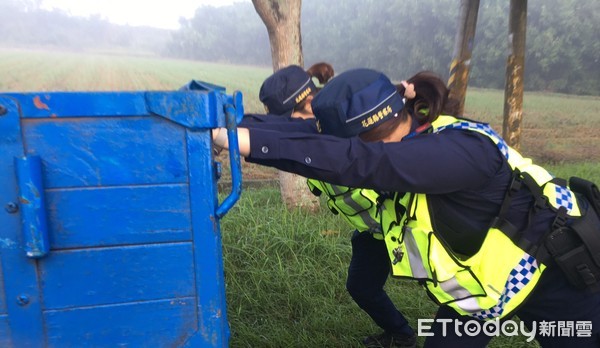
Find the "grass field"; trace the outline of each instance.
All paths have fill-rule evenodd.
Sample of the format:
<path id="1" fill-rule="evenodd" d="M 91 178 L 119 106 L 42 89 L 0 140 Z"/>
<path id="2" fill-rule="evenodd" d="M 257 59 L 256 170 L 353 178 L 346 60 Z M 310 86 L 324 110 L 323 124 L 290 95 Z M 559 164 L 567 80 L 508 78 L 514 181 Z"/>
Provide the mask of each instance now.
<path id="1" fill-rule="evenodd" d="M 181 60 L 80 53 L 53 51 L 37 51 L 0 48 L 0 91 L 124 91 L 137 90 L 175 90 L 194 79 L 209 82 L 226 87 L 228 93 L 238 90 L 243 92 L 246 110 L 253 112 L 264 110 L 258 99 L 258 91 L 261 83 L 272 71 L 268 68 L 219 64 Z"/>
<path id="2" fill-rule="evenodd" d="M 227 291 L 228 315 L 231 325 L 231 347 L 360 347 L 360 338 L 379 331 L 368 317 L 355 305 L 345 290 L 346 269 L 350 258 L 350 227 L 324 208 L 316 214 L 285 210 L 277 188 L 244 191 L 241 199 L 222 221 L 222 228 Z M 270 69 L 179 60 L 161 60 L 152 58 L 0 49 L 0 91 L 37 91 L 174 90 L 195 78 L 224 86 L 230 94 L 236 89 L 243 92 L 246 112 L 262 112 L 262 107 L 258 101 L 258 90 L 261 83 L 270 73 Z M 600 98 L 526 92 L 524 103 L 524 116 L 521 147 L 523 154 L 546 166 L 558 176 L 579 175 L 600 183 Z M 418 318 L 432 318 L 436 307 L 414 283 L 390 280 L 386 286 L 392 297 L 415 327 Z M 497 130 L 502 130 L 503 91 L 470 88 L 468 92 L 465 116 L 489 122 Z M 244 180 L 275 178 L 274 170 L 243 164 Z M 524 337 L 498 337 L 489 347 L 536 347 L 535 343 L 526 343 Z M 221 162 L 226 166 L 227 158 L 222 154 Z"/>

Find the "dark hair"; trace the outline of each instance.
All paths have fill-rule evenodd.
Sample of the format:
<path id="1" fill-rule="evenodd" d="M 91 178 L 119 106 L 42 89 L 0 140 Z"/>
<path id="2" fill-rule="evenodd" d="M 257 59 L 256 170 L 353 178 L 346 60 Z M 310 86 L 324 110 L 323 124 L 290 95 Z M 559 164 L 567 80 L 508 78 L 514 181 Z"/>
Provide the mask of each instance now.
<path id="1" fill-rule="evenodd" d="M 409 84 L 413 84 L 416 95 L 413 99 L 406 99 L 404 107 L 396 117 L 370 130 L 359 135 L 362 140 L 367 142 L 376 141 L 383 139 L 390 135 L 401 123 L 407 120 L 412 114 L 419 125 L 435 121 L 440 114 L 456 115 L 457 103 L 448 99 L 449 91 L 445 83 L 437 74 L 427 71 L 422 71 L 405 81 Z M 405 88 L 402 84 L 396 84 L 399 95 L 404 96 Z"/>
<path id="2" fill-rule="evenodd" d="M 320 62 L 314 64 L 309 68 L 305 71 L 312 77 L 316 77 L 319 82 L 322 85 L 326 84 L 335 74 L 333 67 L 328 63 L 324 62 Z M 298 112 L 303 113 L 306 109 L 306 105 L 310 98 L 306 98 L 299 103 L 294 106 L 294 112 Z M 315 95 L 321 88 L 317 87 L 317 90 L 311 91 L 310 95 Z"/>
<path id="3" fill-rule="evenodd" d="M 315 63 L 315 64 L 305 71 L 312 77 L 316 77 L 321 85 L 325 84 L 333 77 L 335 73 L 333 67 L 328 63 L 324 62 Z"/>

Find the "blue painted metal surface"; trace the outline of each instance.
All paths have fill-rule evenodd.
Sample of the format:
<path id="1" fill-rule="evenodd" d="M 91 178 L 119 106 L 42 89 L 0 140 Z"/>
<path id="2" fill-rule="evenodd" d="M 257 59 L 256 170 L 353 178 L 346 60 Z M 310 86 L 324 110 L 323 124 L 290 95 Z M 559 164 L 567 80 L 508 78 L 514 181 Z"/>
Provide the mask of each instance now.
<path id="1" fill-rule="evenodd" d="M 22 223 L 21 230 L 23 238 L 23 247 L 27 257 L 34 258 L 40 258 L 46 255 L 49 250 L 45 200 L 45 193 L 42 184 L 42 166 L 40 156 L 31 156 L 29 157 L 16 157 L 15 162 L 16 174 L 19 194 L 18 198 L 21 214 L 21 219 Z"/>
<path id="2" fill-rule="evenodd" d="M 235 127 L 243 115 L 242 94 L 227 95 L 222 87 L 200 82 L 201 89 L 158 92 L 136 92 L 0 93 L 0 105 L 8 111 L 0 116 L 0 299 L 0 347 L 120 347 L 227 347 L 229 341 L 219 219 L 236 203 L 241 191 L 241 172 L 238 151 L 230 153 L 233 191 L 220 204 L 217 197 L 217 166 L 212 151 L 211 128 L 227 127 L 230 143 L 237 144 Z"/>
<path id="3" fill-rule="evenodd" d="M 241 93 L 237 92 L 234 96 L 233 104 L 226 104 L 226 121 L 229 148 L 230 146 L 229 154 L 231 166 L 232 186 L 232 192 L 223 202 L 218 208 L 216 214 L 218 218 L 220 218 L 227 213 L 227 212 L 240 197 L 242 188 L 242 180 L 241 165 L 239 161 L 240 156 L 238 144 L 237 131 L 236 126 L 243 116 L 242 97 Z"/>

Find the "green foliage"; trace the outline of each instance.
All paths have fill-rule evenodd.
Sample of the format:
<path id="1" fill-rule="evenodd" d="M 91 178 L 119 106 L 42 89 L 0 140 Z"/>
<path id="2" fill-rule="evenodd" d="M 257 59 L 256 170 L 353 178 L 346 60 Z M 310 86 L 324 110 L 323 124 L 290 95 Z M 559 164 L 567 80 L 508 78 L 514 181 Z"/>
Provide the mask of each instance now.
<path id="1" fill-rule="evenodd" d="M 338 72 L 357 67 L 369 67 L 383 71 L 395 80 L 405 79 L 420 70 L 432 70 L 446 79 L 452 57 L 459 13 L 460 2 L 456 0 L 426 0 L 414 2 L 388 0 L 374 1 L 348 0 L 336 3 L 334 10 L 329 2 L 305 0 L 302 5 L 302 26 L 303 48 L 306 66 L 322 60 L 332 63 Z M 540 90 L 574 94 L 600 95 L 600 78 L 598 64 L 600 44 L 596 37 L 600 29 L 600 2 L 592 0 L 533 0 L 528 3 L 528 15 L 525 82 L 526 90 Z M 203 8 L 174 36 L 175 42 L 171 45 L 172 53 L 179 56 L 251 64 L 269 65 L 270 59 L 262 53 L 270 52 L 265 29 L 250 4 L 240 4 L 232 7 Z M 503 88 L 508 54 L 508 24 L 509 2 L 502 0 L 481 1 L 473 49 L 470 80 L 472 86 L 491 88 Z M 235 40 L 238 44 L 224 49 L 223 42 Z"/>
<path id="2" fill-rule="evenodd" d="M 539 5 L 539 10 L 531 13 L 529 17 L 528 50 L 530 57 L 526 66 L 527 76 L 534 76 L 528 86 L 533 89 L 544 90 L 575 94 L 588 94 L 590 89 L 597 90 L 596 84 L 600 77 L 598 66 L 600 47 L 597 36 L 600 31 L 600 4 L 596 1 L 570 1 L 553 0 L 545 1 Z"/>
<path id="3" fill-rule="evenodd" d="M 169 54 L 180 57 L 208 61 L 215 61 L 227 63 L 238 63 L 268 65 L 271 59 L 269 41 L 265 26 L 250 3 L 240 3 L 234 6 L 228 6 L 217 8 L 210 6 L 204 6 L 197 9 L 194 17 L 189 20 L 181 20 L 181 29 L 172 35 L 172 39 L 167 48 Z"/>
<path id="4" fill-rule="evenodd" d="M 422 70 L 431 70 L 445 75 L 451 58 L 455 23 L 447 19 L 449 15 L 455 14 L 458 8 L 453 0 L 437 1 L 434 7 L 429 1 L 410 2 L 400 1 L 374 1 L 348 0 L 338 4 L 335 10 L 335 17 L 331 16 L 330 6 L 327 2 L 309 1 L 303 2 L 303 12 L 302 17 L 305 61 L 310 62 L 322 60 L 329 61 L 340 71 L 357 67 L 369 67 L 379 69 L 395 79 L 402 79 Z"/>

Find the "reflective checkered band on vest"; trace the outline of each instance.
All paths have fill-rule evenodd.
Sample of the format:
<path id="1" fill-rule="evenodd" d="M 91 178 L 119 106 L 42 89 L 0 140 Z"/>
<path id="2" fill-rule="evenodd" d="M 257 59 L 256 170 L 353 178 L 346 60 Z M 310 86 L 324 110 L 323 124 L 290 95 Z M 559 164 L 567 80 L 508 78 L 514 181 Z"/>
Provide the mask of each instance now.
<path id="1" fill-rule="evenodd" d="M 508 146 L 505 142 L 488 124 L 465 121 L 459 122 L 453 123 L 441 127 L 436 129 L 435 132 L 439 132 L 445 129 L 457 129 L 474 130 L 478 130 L 486 134 L 491 138 L 492 138 L 503 155 L 507 160 L 509 156 L 508 150 Z"/>
<path id="2" fill-rule="evenodd" d="M 555 186 L 556 196 L 556 203 L 560 206 L 564 206 L 567 210 L 567 212 L 571 212 L 573 208 L 574 205 L 573 200 L 573 195 L 571 191 L 561 186 L 557 185 Z"/>
<path id="3" fill-rule="evenodd" d="M 523 288 L 532 278 L 533 274 L 537 271 L 539 267 L 535 258 L 525 252 L 523 257 L 517 266 L 510 273 L 504 288 L 504 290 L 499 299 L 498 303 L 490 309 L 475 313 L 470 315 L 481 320 L 490 319 L 498 317 L 503 313 L 505 304 Z"/>
<path id="4" fill-rule="evenodd" d="M 479 131 L 489 136 L 494 142 L 500 151 L 507 160 L 509 159 L 509 148 L 505 141 L 487 124 L 474 122 L 465 121 L 461 121 L 442 126 L 433 131 L 437 133 L 445 129 L 457 129 Z M 574 207 L 574 198 L 572 192 L 564 187 L 555 184 L 556 199 L 555 200 L 557 207 L 562 206 L 567 209 L 567 213 L 571 213 Z"/>

